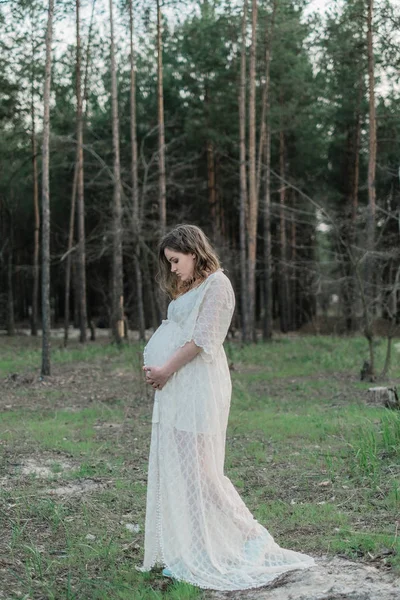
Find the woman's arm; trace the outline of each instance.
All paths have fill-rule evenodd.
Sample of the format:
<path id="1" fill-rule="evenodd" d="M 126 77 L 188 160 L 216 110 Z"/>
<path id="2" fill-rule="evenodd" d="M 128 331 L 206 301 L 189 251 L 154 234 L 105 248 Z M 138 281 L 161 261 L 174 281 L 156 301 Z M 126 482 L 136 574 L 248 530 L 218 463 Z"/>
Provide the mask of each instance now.
<path id="1" fill-rule="evenodd" d="M 169 377 L 177 371 L 183 366 L 192 360 L 200 353 L 202 349 L 198 346 L 197 346 L 193 340 L 191 340 L 177 350 L 167 362 L 162 367 L 165 371 L 168 376 Z"/>
<path id="2" fill-rule="evenodd" d="M 200 353 L 202 349 L 195 344 L 193 340 L 188 342 L 183 346 L 177 349 L 170 359 L 160 367 L 144 366 L 143 369 L 146 373 L 146 381 L 156 389 L 161 389 L 172 375 L 182 367 L 195 358 Z"/>

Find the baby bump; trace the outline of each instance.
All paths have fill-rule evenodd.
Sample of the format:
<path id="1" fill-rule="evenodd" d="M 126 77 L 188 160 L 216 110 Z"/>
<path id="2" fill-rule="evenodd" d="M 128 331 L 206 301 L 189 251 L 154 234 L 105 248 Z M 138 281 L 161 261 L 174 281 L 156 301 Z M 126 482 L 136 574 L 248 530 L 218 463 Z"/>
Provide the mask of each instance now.
<path id="1" fill-rule="evenodd" d="M 168 320 L 163 320 L 160 326 L 154 333 L 148 342 L 143 352 L 144 362 L 145 366 L 161 366 L 167 361 L 180 345 L 182 331 L 179 325 L 175 322 L 167 319 Z"/>

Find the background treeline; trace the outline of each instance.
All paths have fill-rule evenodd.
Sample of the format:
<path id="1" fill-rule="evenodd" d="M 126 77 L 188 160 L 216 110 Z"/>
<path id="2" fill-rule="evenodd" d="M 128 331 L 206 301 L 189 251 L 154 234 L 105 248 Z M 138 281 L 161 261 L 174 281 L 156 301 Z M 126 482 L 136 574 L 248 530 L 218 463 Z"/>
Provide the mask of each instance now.
<path id="1" fill-rule="evenodd" d="M 36 334 L 47 309 L 43 296 L 48 295 L 52 327 L 64 325 L 67 339 L 69 320 L 81 329 L 81 340 L 85 342 L 87 326 L 110 326 L 117 342 L 132 328 L 142 337 L 163 318 L 166 304 L 154 285 L 157 239 L 168 227 L 184 221 L 202 226 L 218 250 L 223 266 L 236 288 L 238 305 L 234 326 L 247 341 L 255 340 L 260 330 L 266 340 L 276 331 L 312 330 L 331 331 L 351 332 L 361 328 L 369 339 L 373 372 L 373 338 L 378 325 L 392 338 L 399 320 L 400 92 L 400 8 L 394 0 L 350 0 L 328 3 L 323 17 L 311 11 L 307 0 L 212 0 L 184 1 L 50 0 L 48 6 L 38 0 L 12 0 L 0 6 L 0 236 L 0 325 L 13 335 L 17 323 L 25 323 Z M 48 199 L 43 155 L 49 155 L 49 194 Z M 50 276 L 48 288 L 39 281 L 48 264 Z M 45 106 L 49 106 L 49 137 L 44 126 Z M 49 250 L 40 238 L 49 225 Z M 46 80 L 45 57 L 51 70 Z M 47 99 L 45 81 L 51 85 Z"/>

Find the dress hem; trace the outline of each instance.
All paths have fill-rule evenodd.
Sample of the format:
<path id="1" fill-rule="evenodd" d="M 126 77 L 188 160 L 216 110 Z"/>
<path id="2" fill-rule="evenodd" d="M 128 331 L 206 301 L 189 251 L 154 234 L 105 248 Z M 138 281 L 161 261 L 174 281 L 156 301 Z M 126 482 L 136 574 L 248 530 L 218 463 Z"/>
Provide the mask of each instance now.
<path id="1" fill-rule="evenodd" d="M 203 589 L 218 591 L 234 592 L 235 591 L 242 591 L 250 589 L 254 589 L 263 587 L 267 587 L 283 574 L 293 571 L 298 571 L 303 570 L 317 566 L 315 560 L 311 558 L 310 562 L 306 562 L 302 565 L 298 565 L 284 569 L 278 573 L 274 574 L 270 581 L 262 583 L 258 583 L 253 585 L 249 585 L 245 587 L 229 588 L 218 586 L 210 586 L 202 585 L 190 578 L 183 578 L 175 575 L 172 568 L 164 562 L 161 565 L 162 568 L 167 568 L 171 573 L 172 578 L 178 581 L 184 582 Z M 143 572 L 150 572 L 158 563 L 154 563 L 151 567 L 147 568 L 143 567 L 136 567 L 136 570 Z"/>

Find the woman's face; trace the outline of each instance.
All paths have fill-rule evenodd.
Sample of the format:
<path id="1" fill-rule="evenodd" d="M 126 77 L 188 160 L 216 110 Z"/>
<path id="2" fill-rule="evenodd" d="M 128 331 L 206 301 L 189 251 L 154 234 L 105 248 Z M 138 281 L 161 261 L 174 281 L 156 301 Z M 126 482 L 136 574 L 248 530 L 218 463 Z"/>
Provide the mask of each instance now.
<path id="1" fill-rule="evenodd" d="M 164 253 L 166 258 L 170 263 L 171 268 L 171 272 L 175 273 L 181 281 L 188 281 L 193 277 L 194 271 L 195 258 L 196 258 L 195 254 L 186 254 L 173 250 L 169 248 L 165 248 Z"/>

